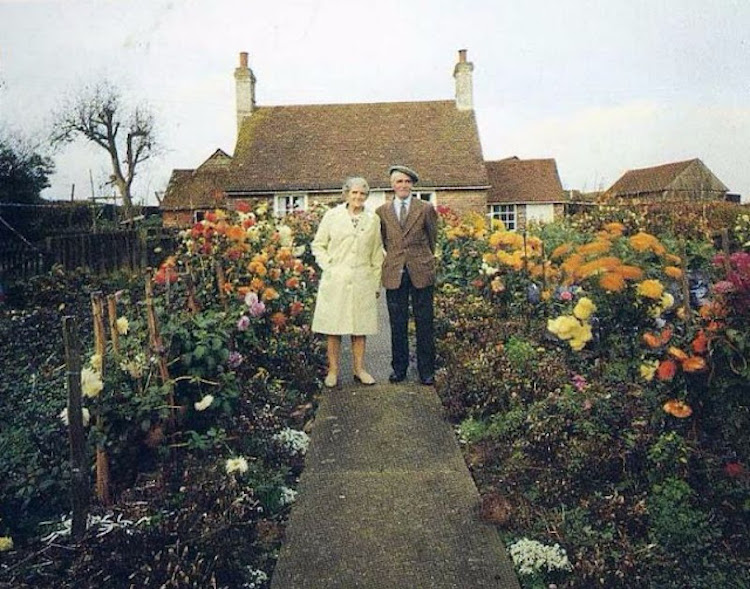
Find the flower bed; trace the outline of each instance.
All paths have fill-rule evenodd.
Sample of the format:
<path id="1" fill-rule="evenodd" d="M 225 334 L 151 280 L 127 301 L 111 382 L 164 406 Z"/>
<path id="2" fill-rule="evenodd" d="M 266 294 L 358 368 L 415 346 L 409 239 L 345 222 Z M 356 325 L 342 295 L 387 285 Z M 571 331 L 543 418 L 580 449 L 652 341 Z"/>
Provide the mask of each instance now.
<path id="1" fill-rule="evenodd" d="M 475 223 L 448 219 L 442 233 L 443 261 L 450 267 L 436 300 L 438 348 L 442 369 L 438 371 L 437 389 L 455 426 L 482 496 L 482 515 L 499 527 L 524 587 L 691 587 L 740 587 L 750 585 L 750 443 L 748 313 L 748 254 L 741 251 L 710 261 L 711 242 L 682 243 L 667 234 L 658 237 L 610 220 L 588 232 L 573 224 L 558 223 L 524 234 L 479 231 Z M 686 272 L 697 268 L 713 278 L 707 299 L 690 305 Z M 457 250 L 471 256 L 445 254 Z"/>
<path id="2" fill-rule="evenodd" d="M 0 579 L 16 586 L 160 586 L 174 582 L 180 586 L 267 587 L 283 535 L 284 524 L 306 451 L 305 426 L 312 417 L 324 357 L 319 341 L 308 329 L 317 279 L 307 251 L 317 213 L 279 223 L 262 208 L 240 207 L 234 212 L 215 211 L 185 233 L 178 252 L 163 262 L 144 289 L 144 278 L 112 277 L 106 284 L 93 284 L 87 275 L 56 273 L 10 290 L 0 327 L 13 346 L 3 346 L 3 360 L 14 366 L 15 381 L 2 381 L 5 422 L 0 437 L 3 450 L 0 473 L 9 484 L 3 486 L 0 537 L 7 539 L 0 559 Z M 86 534 L 79 543 L 70 541 L 69 480 L 61 315 L 77 316 L 84 346 L 82 381 L 84 416 L 87 422 L 87 450 L 98 485 Z M 89 296 L 96 289 L 109 294 L 116 313 L 103 353 L 96 351 Z"/>

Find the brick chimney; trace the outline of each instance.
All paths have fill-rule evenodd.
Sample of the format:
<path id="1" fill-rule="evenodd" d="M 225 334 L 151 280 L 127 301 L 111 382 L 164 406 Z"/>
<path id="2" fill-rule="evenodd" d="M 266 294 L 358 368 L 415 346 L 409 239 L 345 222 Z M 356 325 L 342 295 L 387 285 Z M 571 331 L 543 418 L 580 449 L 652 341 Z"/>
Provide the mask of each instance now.
<path id="1" fill-rule="evenodd" d="M 455 79 L 455 96 L 456 108 L 459 110 L 473 110 L 473 87 L 472 74 L 474 66 L 473 63 L 467 61 L 467 50 L 462 48 L 459 52 L 458 62 L 455 66 L 453 75 Z"/>
<path id="2" fill-rule="evenodd" d="M 248 52 L 240 52 L 240 65 L 235 70 L 234 75 L 236 82 L 236 97 L 237 127 L 238 133 L 244 119 L 252 114 L 256 107 L 255 96 L 255 87 L 256 79 L 252 71 L 248 65 Z"/>

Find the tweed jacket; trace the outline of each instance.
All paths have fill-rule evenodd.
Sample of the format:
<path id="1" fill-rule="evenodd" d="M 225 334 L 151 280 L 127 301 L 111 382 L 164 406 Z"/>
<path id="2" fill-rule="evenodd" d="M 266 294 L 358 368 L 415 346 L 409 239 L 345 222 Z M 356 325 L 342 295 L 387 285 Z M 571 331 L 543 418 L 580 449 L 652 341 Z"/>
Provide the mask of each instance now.
<path id="1" fill-rule="evenodd" d="M 405 224 L 403 230 L 393 208 L 393 201 L 389 200 L 375 210 L 379 217 L 382 240 L 386 253 L 382 273 L 382 283 L 385 289 L 398 289 L 401 282 L 402 270 L 407 269 L 413 286 L 421 289 L 436 283 L 436 262 L 434 254 L 437 240 L 438 218 L 434 207 L 429 203 L 417 198 L 412 198 Z"/>

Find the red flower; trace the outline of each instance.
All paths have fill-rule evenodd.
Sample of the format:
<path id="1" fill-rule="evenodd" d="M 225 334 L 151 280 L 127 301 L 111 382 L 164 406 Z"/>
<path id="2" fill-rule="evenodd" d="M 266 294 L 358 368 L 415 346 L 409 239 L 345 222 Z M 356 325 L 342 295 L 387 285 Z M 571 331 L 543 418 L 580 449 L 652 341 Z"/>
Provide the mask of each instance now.
<path id="1" fill-rule="evenodd" d="M 694 352 L 698 354 L 702 354 L 706 352 L 707 348 L 708 340 L 704 331 L 700 330 L 697 334 L 693 341 L 691 345 Z"/>
<path id="2" fill-rule="evenodd" d="M 293 317 L 299 315 L 304 310 L 304 306 L 300 301 L 295 301 L 290 304 L 289 309 L 289 314 Z"/>
<path id="3" fill-rule="evenodd" d="M 737 462 L 730 462 L 725 465 L 724 469 L 727 475 L 733 478 L 736 478 L 744 473 L 744 467 L 741 463 Z"/>
<path id="4" fill-rule="evenodd" d="M 242 213 L 246 213 L 250 211 L 250 205 L 245 202 L 241 201 L 236 203 L 236 210 Z"/>
<path id="5" fill-rule="evenodd" d="M 667 359 L 660 363 L 656 373 L 659 380 L 672 380 L 676 373 L 677 369 L 677 365 L 675 361 L 671 359 Z"/>

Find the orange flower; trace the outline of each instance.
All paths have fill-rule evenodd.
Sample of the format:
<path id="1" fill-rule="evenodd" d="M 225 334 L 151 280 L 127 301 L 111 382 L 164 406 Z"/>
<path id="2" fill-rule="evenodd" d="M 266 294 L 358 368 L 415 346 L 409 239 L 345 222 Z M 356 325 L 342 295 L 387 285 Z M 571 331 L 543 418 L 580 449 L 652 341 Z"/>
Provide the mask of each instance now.
<path id="1" fill-rule="evenodd" d="M 288 278 L 285 284 L 287 288 L 294 289 L 298 287 L 300 283 L 299 279 L 297 277 L 293 276 L 289 278 Z"/>
<path id="2" fill-rule="evenodd" d="M 674 346 L 670 346 L 667 351 L 668 354 L 677 360 L 681 362 L 685 361 L 688 357 L 686 353 L 678 347 Z"/>
<path id="3" fill-rule="evenodd" d="M 666 266 L 664 269 L 665 274 L 671 278 L 678 280 L 682 277 L 683 272 L 680 268 L 673 266 Z"/>
<path id="4" fill-rule="evenodd" d="M 625 288 L 626 284 L 624 279 L 621 274 L 614 272 L 608 272 L 600 277 L 599 284 L 603 289 L 609 292 L 620 292 Z"/>
<path id="5" fill-rule="evenodd" d="M 574 274 L 577 269 L 583 262 L 583 257 L 579 254 L 572 254 L 561 264 L 561 268 L 565 273 L 570 275 Z"/>
<path id="6" fill-rule="evenodd" d="M 682 364 L 682 367 L 685 372 L 698 372 L 704 370 L 706 367 L 706 363 L 703 357 L 697 356 L 690 356 L 684 360 Z"/>
<path id="7" fill-rule="evenodd" d="M 278 281 L 280 279 L 281 275 L 281 270 L 278 268 L 272 268 L 269 272 L 269 278 L 274 281 Z"/>
<path id="8" fill-rule="evenodd" d="M 672 329 L 668 328 L 666 328 L 661 332 L 660 336 L 661 344 L 663 345 L 667 343 L 671 338 L 672 334 Z"/>
<path id="9" fill-rule="evenodd" d="M 604 229 L 609 233 L 614 234 L 612 235 L 618 236 L 622 235 L 625 229 L 624 225 L 618 222 L 611 222 L 604 225 Z"/>
<path id="10" fill-rule="evenodd" d="M 683 402 L 675 399 L 669 399 L 663 406 L 663 410 L 667 413 L 675 417 L 680 418 L 687 418 L 692 414 L 692 410 L 690 406 Z"/>
<path id="11" fill-rule="evenodd" d="M 605 253 L 609 251 L 611 247 L 611 242 L 602 238 L 601 240 L 594 241 L 587 244 L 582 245 L 577 248 L 578 253 L 585 256 L 590 255 L 594 255 L 601 254 Z"/>
<path id="12" fill-rule="evenodd" d="M 615 272 L 621 275 L 624 279 L 631 280 L 640 280 L 643 276 L 643 270 L 637 266 L 627 265 L 621 265 L 614 269 Z"/>
<path id="13" fill-rule="evenodd" d="M 680 257 L 669 253 L 665 255 L 665 259 L 673 264 L 679 264 L 681 263 L 681 259 Z"/>
<path id="14" fill-rule="evenodd" d="M 644 232 L 639 232 L 639 233 L 630 237 L 629 242 L 632 248 L 639 252 L 652 251 L 658 255 L 662 255 L 666 253 L 664 246 L 659 241 L 656 237 Z"/>
<path id="15" fill-rule="evenodd" d="M 270 319 L 273 325 L 277 328 L 282 328 L 286 324 L 287 320 L 286 316 L 280 311 L 273 314 Z"/>
<path id="16" fill-rule="evenodd" d="M 251 290 L 255 292 L 260 292 L 265 286 L 265 285 L 264 281 L 257 277 L 256 277 L 251 280 L 250 285 L 250 290 Z"/>
<path id="17" fill-rule="evenodd" d="M 289 314 L 293 317 L 299 315 L 304 309 L 304 304 L 299 301 L 295 301 L 290 304 L 289 309 Z"/>
<path id="18" fill-rule="evenodd" d="M 569 253 L 573 248 L 572 244 L 568 243 L 564 243 L 554 249 L 550 256 L 552 259 L 559 258 Z"/>
<path id="19" fill-rule="evenodd" d="M 659 347 L 662 345 L 659 337 L 650 332 L 645 332 L 642 337 L 644 341 L 650 348 L 654 349 Z"/>
<path id="20" fill-rule="evenodd" d="M 636 291 L 638 295 L 657 300 L 661 298 L 664 288 L 662 284 L 657 280 L 651 279 L 647 279 L 638 284 Z"/>
<path id="21" fill-rule="evenodd" d="M 657 377 L 663 381 L 668 380 L 672 380 L 675 375 L 677 371 L 677 365 L 675 361 L 671 359 L 666 360 L 662 361 L 657 369 Z"/>
<path id="22" fill-rule="evenodd" d="M 692 342 L 691 346 L 694 352 L 698 354 L 704 354 L 707 350 L 708 344 L 708 340 L 704 331 L 700 330 L 696 335 Z"/>
<path id="23" fill-rule="evenodd" d="M 263 292 L 262 299 L 266 301 L 267 301 L 279 298 L 279 294 L 278 293 L 274 288 L 270 287 L 267 287 Z"/>

